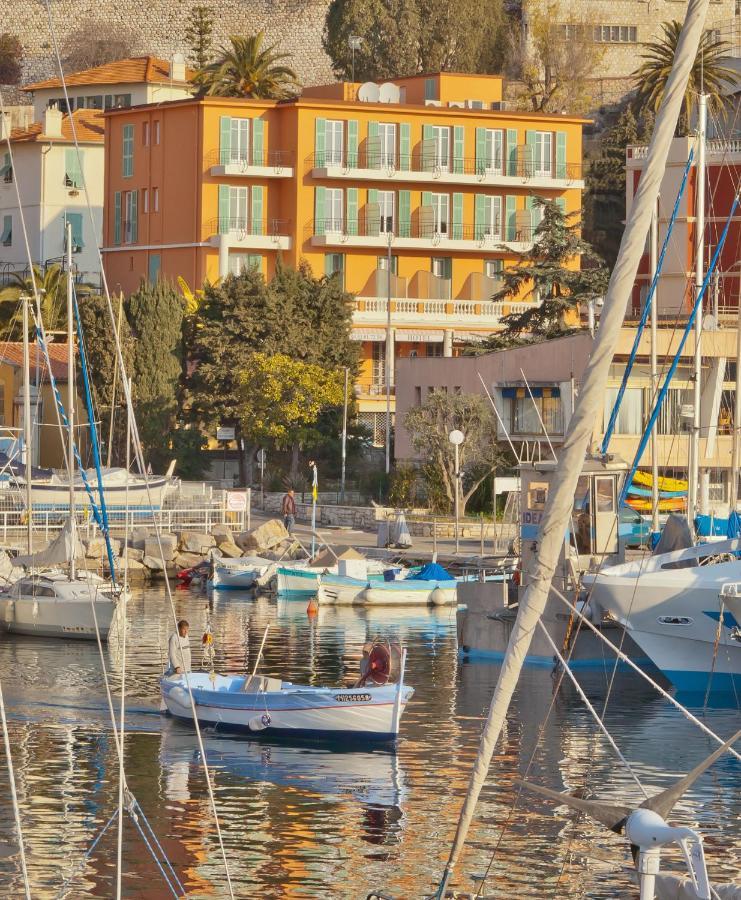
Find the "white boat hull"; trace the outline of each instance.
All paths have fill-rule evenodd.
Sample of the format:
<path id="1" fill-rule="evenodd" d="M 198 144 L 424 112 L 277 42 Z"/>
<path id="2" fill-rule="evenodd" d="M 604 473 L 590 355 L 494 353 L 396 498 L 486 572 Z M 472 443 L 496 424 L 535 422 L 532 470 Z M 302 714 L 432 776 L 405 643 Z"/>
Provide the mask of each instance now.
<path id="1" fill-rule="evenodd" d="M 161 509 L 170 483 L 168 479 L 163 477 L 150 479 L 148 487 L 144 481 L 131 481 L 127 488 L 125 483 L 108 484 L 104 482 L 104 492 L 107 511 L 114 517 L 117 512 L 123 514 L 128 505 L 131 514 L 140 515 L 144 512 Z M 57 512 L 68 515 L 70 506 L 68 484 L 51 484 L 32 482 L 31 493 L 31 501 L 34 512 Z M 82 484 L 75 484 L 75 507 L 79 510 L 90 509 L 90 497 Z M 95 503 L 99 505 L 99 496 L 97 480 L 93 475 L 90 482 Z"/>
<path id="2" fill-rule="evenodd" d="M 107 640 L 117 608 L 116 602 L 99 594 L 95 601 L 95 618 L 90 599 L 80 600 L 61 600 L 54 598 L 12 598 L 4 597 L 0 598 L 0 627 L 10 633 L 43 637 L 89 640 L 96 640 L 96 617 L 101 639 Z"/>
<path id="3" fill-rule="evenodd" d="M 278 594 L 285 597 L 294 597 L 298 599 L 310 597 L 317 593 L 320 576 L 324 573 L 331 570 L 308 567 L 288 567 L 278 566 L 276 574 L 276 589 Z"/>
<path id="4" fill-rule="evenodd" d="M 208 582 L 208 586 L 215 590 L 249 590 L 269 579 L 274 572 L 277 564 L 272 561 L 247 558 L 226 561 L 222 560 L 214 562 L 212 575 Z"/>
<path id="5" fill-rule="evenodd" d="M 283 682 L 280 690 L 257 693 L 246 693 L 239 688 L 245 679 L 240 676 L 214 676 L 213 682 L 205 673 L 191 673 L 189 677 L 199 723 L 253 733 L 261 737 L 332 739 L 360 738 L 381 741 L 393 741 L 398 733 L 398 722 L 414 689 L 402 686 L 398 714 L 395 710 L 398 685 L 351 688 L 311 688 Z M 162 696 L 168 712 L 177 718 L 193 721 L 193 712 L 184 675 L 161 679 Z"/>
<path id="6" fill-rule="evenodd" d="M 408 606 L 438 606 L 455 605 L 457 601 L 457 585 L 448 583 L 437 584 L 409 579 L 391 582 L 373 581 L 364 581 L 344 578 L 321 577 L 317 593 L 317 597 L 319 605 Z"/>

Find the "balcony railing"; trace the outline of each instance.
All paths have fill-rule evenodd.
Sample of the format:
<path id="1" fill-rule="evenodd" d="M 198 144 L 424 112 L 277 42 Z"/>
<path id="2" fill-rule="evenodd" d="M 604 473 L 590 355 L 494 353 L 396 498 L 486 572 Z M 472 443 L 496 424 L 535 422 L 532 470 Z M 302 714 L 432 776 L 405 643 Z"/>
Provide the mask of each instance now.
<path id="1" fill-rule="evenodd" d="M 217 217 L 206 222 L 203 232 L 203 239 L 207 239 L 215 235 L 230 235 L 239 240 L 245 240 L 249 237 L 258 236 L 271 236 L 275 237 L 289 235 L 290 220 L 278 219 L 260 219 L 256 220 L 243 217 Z"/>
<path id="2" fill-rule="evenodd" d="M 560 163 L 552 160 L 546 164 L 537 164 L 533 157 L 532 148 L 526 145 L 518 146 L 512 154 L 496 155 L 490 159 L 452 156 L 446 159 L 441 158 L 433 147 L 425 148 L 423 141 L 409 155 L 361 146 L 357 151 L 326 151 L 309 155 L 305 161 L 309 169 L 340 168 L 349 173 L 359 170 L 376 170 L 390 176 L 398 175 L 401 181 L 405 172 L 429 174 L 433 178 L 440 178 L 448 174 L 474 177 L 482 182 L 505 176 L 526 179 L 548 179 L 573 181 L 582 179 L 583 169 L 580 164 Z"/>
<path id="3" fill-rule="evenodd" d="M 447 301 L 442 300 L 406 298 L 396 299 L 392 298 L 391 303 L 392 315 L 408 315 L 412 314 L 434 318 L 449 316 L 451 320 L 478 317 L 498 319 L 509 313 L 520 313 L 533 308 L 536 304 L 532 302 L 495 301 L 488 300 L 484 301 L 457 300 Z M 386 298 L 359 297 L 354 301 L 356 312 L 374 314 L 384 317 L 387 315 L 388 302 Z"/>
<path id="4" fill-rule="evenodd" d="M 295 155 L 294 150 L 267 150 L 269 149 L 244 151 L 234 149 L 230 150 L 215 150 L 206 157 L 206 167 L 219 166 L 235 166 L 246 172 L 251 167 L 266 167 L 278 170 L 293 167 Z"/>
<path id="5" fill-rule="evenodd" d="M 741 138 L 733 138 L 731 139 L 719 139 L 707 141 L 706 146 L 706 154 L 709 156 L 724 156 L 741 153 Z M 628 159 L 642 160 L 647 158 L 648 154 L 648 146 L 628 146 Z"/>
<path id="6" fill-rule="evenodd" d="M 532 242 L 535 229 L 512 223 L 499 227 L 497 222 L 490 225 L 485 223 L 467 224 L 441 220 L 423 212 L 417 214 L 408 222 L 391 221 L 390 239 L 424 239 L 436 245 L 450 240 L 478 242 L 482 247 L 514 242 L 525 243 Z M 305 238 L 316 236 L 337 235 L 344 239 L 357 237 L 378 239 L 380 243 L 389 240 L 389 230 L 379 215 L 361 215 L 355 221 L 342 217 L 330 217 L 312 220 L 305 226 Z"/>

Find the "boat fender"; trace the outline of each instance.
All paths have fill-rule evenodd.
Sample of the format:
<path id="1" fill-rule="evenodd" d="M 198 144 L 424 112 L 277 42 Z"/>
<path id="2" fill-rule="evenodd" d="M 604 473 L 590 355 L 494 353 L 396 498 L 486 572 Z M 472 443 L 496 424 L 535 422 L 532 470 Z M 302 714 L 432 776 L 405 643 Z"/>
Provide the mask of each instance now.
<path id="1" fill-rule="evenodd" d="M 430 602 L 434 605 L 441 605 L 445 604 L 446 600 L 446 596 L 444 591 L 437 585 L 430 595 Z"/>
<path id="2" fill-rule="evenodd" d="M 370 602 L 372 598 L 370 591 L 370 584 L 368 584 L 363 590 L 358 593 L 357 597 L 356 602 L 363 604 Z"/>
<path id="3" fill-rule="evenodd" d="M 34 621 L 37 619 L 39 610 L 39 605 L 37 600 L 35 600 L 33 604 L 32 611 L 32 613 Z"/>
<path id="4" fill-rule="evenodd" d="M 252 731 L 258 731 L 263 730 L 269 727 L 271 723 L 271 717 L 267 712 L 259 716 L 254 717 L 248 721 L 248 728 Z"/>
<path id="5" fill-rule="evenodd" d="M 15 618 L 15 600 L 8 600 L 6 604 L 5 611 L 5 622 L 12 622 Z"/>

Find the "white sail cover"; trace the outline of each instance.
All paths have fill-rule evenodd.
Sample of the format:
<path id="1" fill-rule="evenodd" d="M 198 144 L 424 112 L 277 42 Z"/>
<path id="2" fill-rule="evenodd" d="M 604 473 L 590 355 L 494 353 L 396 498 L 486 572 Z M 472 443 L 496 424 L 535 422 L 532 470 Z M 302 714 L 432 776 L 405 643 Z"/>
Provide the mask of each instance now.
<path id="1" fill-rule="evenodd" d="M 69 562 L 73 558 L 83 558 L 85 554 L 84 549 L 76 535 L 71 518 L 68 518 L 59 535 L 44 549 L 30 555 L 18 556 L 12 559 L 12 565 L 17 567 L 24 566 L 28 568 L 46 568 Z"/>
<path id="2" fill-rule="evenodd" d="M 649 149 L 647 161 L 639 182 L 622 239 L 618 258 L 610 280 L 600 325 L 575 409 L 565 437 L 559 462 L 559 477 L 554 480 L 546 502 L 538 536 L 539 552 L 523 578 L 525 587 L 482 735 L 479 749 L 448 861 L 436 896 L 442 897 L 462 849 L 517 682 L 537 624 L 544 610 L 563 543 L 563 536 L 571 514 L 576 487 L 593 434 L 594 424 L 603 406 L 606 383 L 655 206 L 671 143 L 682 106 L 688 79 L 703 31 L 709 0 L 690 0 L 685 21 Z"/>

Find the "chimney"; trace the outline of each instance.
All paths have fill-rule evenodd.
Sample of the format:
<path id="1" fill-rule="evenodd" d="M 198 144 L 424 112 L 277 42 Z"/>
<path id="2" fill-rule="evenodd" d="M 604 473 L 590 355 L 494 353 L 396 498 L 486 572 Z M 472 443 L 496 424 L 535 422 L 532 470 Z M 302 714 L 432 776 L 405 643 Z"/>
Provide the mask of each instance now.
<path id="1" fill-rule="evenodd" d="M 186 82 L 186 69 L 184 56 L 180 53 L 174 53 L 170 60 L 170 77 L 173 82 Z"/>
<path id="2" fill-rule="evenodd" d="M 50 104 L 44 112 L 43 132 L 46 137 L 62 137 L 62 119 L 63 117 L 61 112 L 56 104 Z"/>

